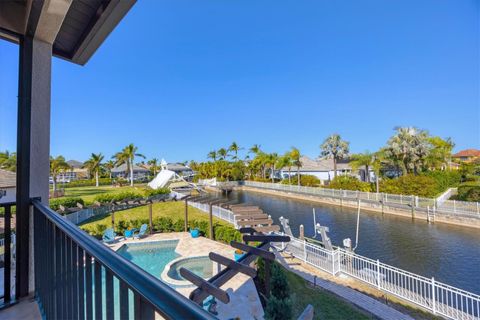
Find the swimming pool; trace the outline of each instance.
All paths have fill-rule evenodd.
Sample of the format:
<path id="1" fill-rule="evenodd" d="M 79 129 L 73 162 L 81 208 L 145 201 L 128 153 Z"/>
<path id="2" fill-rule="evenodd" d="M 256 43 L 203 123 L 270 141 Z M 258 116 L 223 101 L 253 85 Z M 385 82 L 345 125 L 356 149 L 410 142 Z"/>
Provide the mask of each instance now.
<path id="1" fill-rule="evenodd" d="M 180 256 L 175 251 L 179 241 L 177 240 L 164 240 L 162 241 L 154 241 L 134 243 L 128 243 L 121 246 L 117 251 L 117 253 L 140 267 L 161 280 L 161 274 L 167 264 Z"/>

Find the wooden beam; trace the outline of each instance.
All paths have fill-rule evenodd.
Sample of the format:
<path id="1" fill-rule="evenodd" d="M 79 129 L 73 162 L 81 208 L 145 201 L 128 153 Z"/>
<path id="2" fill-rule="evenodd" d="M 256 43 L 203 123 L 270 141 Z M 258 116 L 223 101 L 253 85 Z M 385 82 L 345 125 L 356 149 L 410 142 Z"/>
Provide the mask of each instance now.
<path id="1" fill-rule="evenodd" d="M 231 210 L 234 212 L 241 212 L 248 211 L 257 210 L 261 209 L 257 206 L 241 206 L 239 207 L 231 207 Z"/>
<path id="2" fill-rule="evenodd" d="M 190 271 L 182 267 L 179 271 L 181 276 L 195 285 L 204 292 L 214 296 L 216 298 L 225 304 L 229 303 L 230 299 L 228 293 L 224 291 Z"/>
<path id="3" fill-rule="evenodd" d="M 248 211 L 231 211 L 235 214 L 234 215 L 242 216 L 246 216 L 256 214 L 267 214 L 262 210 L 250 210 Z"/>
<path id="4" fill-rule="evenodd" d="M 237 262 L 220 255 L 213 252 L 209 252 L 209 257 L 211 260 L 221 264 L 233 270 L 235 270 L 253 278 L 257 275 L 257 271 L 254 269 L 246 265 Z"/>
<path id="5" fill-rule="evenodd" d="M 271 235 L 243 235 L 243 240 L 246 242 L 287 242 L 291 241 L 289 236 Z"/>
<path id="6" fill-rule="evenodd" d="M 258 220 L 253 219 L 251 220 L 246 220 L 236 221 L 236 224 L 239 226 L 247 226 L 264 225 L 270 225 L 274 222 L 273 221 L 272 219 L 256 219 Z"/>
<path id="7" fill-rule="evenodd" d="M 234 241 L 231 241 L 230 245 L 234 248 L 253 254 L 268 260 L 272 260 L 272 262 L 275 258 L 275 257 L 274 253 L 263 249 L 251 246 L 238 242 Z"/>
<path id="8" fill-rule="evenodd" d="M 235 217 L 236 221 L 243 220 L 261 219 L 268 219 L 268 215 L 266 214 L 255 214 L 253 215 L 235 215 Z"/>
<path id="9" fill-rule="evenodd" d="M 280 230 L 280 226 L 276 225 L 273 225 L 269 226 L 260 226 L 262 227 L 257 226 L 253 227 L 254 230 L 259 233 L 277 232 L 281 231 Z"/>

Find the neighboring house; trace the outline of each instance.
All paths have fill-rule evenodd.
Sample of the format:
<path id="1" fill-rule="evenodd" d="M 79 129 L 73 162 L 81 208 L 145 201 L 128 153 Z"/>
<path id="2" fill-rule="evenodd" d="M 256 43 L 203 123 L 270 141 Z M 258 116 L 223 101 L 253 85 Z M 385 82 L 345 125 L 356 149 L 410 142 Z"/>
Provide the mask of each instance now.
<path id="1" fill-rule="evenodd" d="M 180 163 L 169 163 L 165 165 L 166 169 L 174 172 L 180 176 L 188 177 L 189 176 L 193 175 L 194 172 L 193 171 L 191 168 Z"/>
<path id="2" fill-rule="evenodd" d="M 14 172 L 8 171 L 1 169 L 0 170 L 0 203 L 15 202 L 16 200 L 16 173 Z"/>
<path id="3" fill-rule="evenodd" d="M 58 174 L 57 177 L 56 181 L 60 183 L 69 183 L 67 182 L 83 179 L 89 179 L 90 177 L 88 170 L 89 169 L 83 168 L 84 163 L 81 162 L 76 160 L 70 160 L 65 162 L 70 166 L 70 168 Z M 50 179 L 50 183 L 53 183 L 53 180 L 51 176 Z"/>
<path id="4" fill-rule="evenodd" d="M 334 170 L 333 159 L 316 159 L 314 160 L 306 156 L 302 156 L 300 159 L 302 165 L 299 170 L 300 175 L 312 175 L 317 177 L 323 183 L 331 181 L 334 177 Z M 337 162 L 337 175 L 343 175 L 352 174 L 352 169 L 349 165 L 347 160 L 341 160 Z M 281 169 L 276 173 L 277 177 L 282 178 L 288 178 L 289 172 L 287 167 Z M 292 166 L 290 174 L 293 176 L 297 174 L 297 166 Z"/>
<path id="5" fill-rule="evenodd" d="M 452 158 L 458 161 L 463 162 L 469 163 L 474 161 L 476 160 L 480 160 L 480 150 L 476 149 L 465 149 L 467 150 L 462 150 L 452 156 Z"/>
<path id="6" fill-rule="evenodd" d="M 150 176 L 150 171 L 146 168 L 145 167 L 134 164 L 133 169 L 133 180 L 141 180 L 149 176 Z M 116 167 L 112 169 L 112 177 L 115 178 L 121 178 L 128 179 L 130 174 L 125 163 L 121 165 Z"/>

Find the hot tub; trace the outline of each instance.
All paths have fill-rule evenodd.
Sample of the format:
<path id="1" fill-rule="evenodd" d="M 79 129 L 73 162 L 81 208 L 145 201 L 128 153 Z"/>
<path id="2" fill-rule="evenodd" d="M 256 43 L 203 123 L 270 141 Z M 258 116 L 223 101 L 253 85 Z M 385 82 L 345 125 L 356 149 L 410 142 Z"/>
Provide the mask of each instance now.
<path id="1" fill-rule="evenodd" d="M 163 272 L 162 271 L 161 279 L 165 282 L 176 287 L 193 286 L 193 284 L 183 278 L 180 274 L 180 270 L 182 267 L 205 279 L 211 278 L 217 271 L 217 264 L 211 261 L 208 256 L 197 256 L 195 257 L 184 257 L 176 259 L 167 264 Z"/>

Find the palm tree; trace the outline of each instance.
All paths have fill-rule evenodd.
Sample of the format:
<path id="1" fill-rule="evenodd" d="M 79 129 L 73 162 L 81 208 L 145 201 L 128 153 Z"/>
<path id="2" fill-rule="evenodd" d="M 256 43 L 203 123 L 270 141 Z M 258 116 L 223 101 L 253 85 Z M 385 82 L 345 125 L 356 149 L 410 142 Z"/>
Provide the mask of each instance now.
<path id="1" fill-rule="evenodd" d="M 158 159 L 156 158 L 154 158 L 150 160 L 149 159 L 148 163 L 150 166 L 150 170 L 152 170 L 154 176 L 156 176 L 157 173 L 159 168 L 158 163 Z"/>
<path id="2" fill-rule="evenodd" d="M 57 177 L 59 173 L 66 170 L 70 168 L 70 167 L 63 156 L 57 156 L 56 158 L 51 156 L 50 159 L 50 173 L 52 177 L 53 183 L 53 189 L 54 193 L 57 189 L 56 187 Z"/>
<path id="3" fill-rule="evenodd" d="M 99 187 L 99 174 L 101 167 L 101 162 L 103 161 L 104 157 L 101 153 L 98 154 L 92 153 L 90 159 L 89 159 L 85 162 L 83 167 L 88 169 L 89 171 L 90 172 L 95 174 L 96 186 L 97 187 Z"/>
<path id="4" fill-rule="evenodd" d="M 322 150 L 321 155 L 325 157 L 329 157 L 333 158 L 334 168 L 334 179 L 337 175 L 337 161 L 343 159 L 348 156 L 349 150 L 349 142 L 342 140 L 339 134 L 333 134 L 326 138 L 323 143 L 320 147 Z"/>
<path id="5" fill-rule="evenodd" d="M 243 148 L 240 148 L 236 142 L 232 142 L 232 143 L 228 149 L 228 151 L 232 151 L 233 153 L 232 160 L 238 160 L 238 151 L 242 149 Z"/>
<path id="6" fill-rule="evenodd" d="M 269 165 L 271 170 L 270 177 L 272 181 L 273 184 L 274 182 L 274 175 L 276 167 L 276 165 L 279 159 L 279 157 L 277 153 L 269 153 L 271 154 L 267 154 L 266 157 L 265 162 L 266 160 L 266 165 Z"/>
<path id="7" fill-rule="evenodd" d="M 219 160 L 225 160 L 228 155 L 228 151 L 224 148 L 222 148 L 218 150 L 217 154 L 219 158 Z"/>
<path id="8" fill-rule="evenodd" d="M 451 157 L 452 151 L 455 145 L 451 138 L 443 139 L 439 137 L 428 137 L 428 144 L 430 145 L 430 149 L 426 161 L 429 167 L 435 169 L 439 168 L 442 170 L 448 168 L 451 161 Z"/>
<path id="9" fill-rule="evenodd" d="M 115 162 L 111 160 L 108 161 L 103 165 L 106 170 L 107 170 L 109 174 L 109 178 L 112 179 L 112 170 L 115 166 Z"/>
<path id="10" fill-rule="evenodd" d="M 120 152 L 119 152 L 113 156 L 116 160 L 116 166 L 120 165 L 125 164 L 127 165 L 127 169 L 130 173 L 130 185 L 133 186 L 134 179 L 133 175 L 134 161 L 135 157 L 138 157 L 145 158 L 145 156 L 141 154 L 137 153 L 138 147 L 137 147 L 133 144 L 129 144 Z"/>
<path id="11" fill-rule="evenodd" d="M 388 140 L 385 150 L 386 157 L 390 159 L 395 164 L 399 165 L 404 175 L 410 173 L 417 174 L 424 164 L 429 151 L 428 138 L 427 132 L 413 127 L 397 127 L 395 135 Z"/>
<path id="12" fill-rule="evenodd" d="M 249 153 L 252 153 L 256 155 L 260 152 L 261 152 L 260 146 L 261 147 L 259 144 L 255 144 L 249 149 Z"/>
<path id="13" fill-rule="evenodd" d="M 301 159 L 301 155 L 299 149 L 295 147 L 292 147 L 290 153 L 290 157 L 293 165 L 297 167 L 297 174 L 298 186 L 300 186 L 300 169 L 302 165 Z"/>
<path id="14" fill-rule="evenodd" d="M 367 152 L 352 155 L 350 158 L 351 158 L 350 165 L 352 169 L 356 170 L 362 167 L 365 167 L 365 181 L 369 183 L 370 183 L 370 167 L 372 166 L 374 155 L 368 151 L 365 151 Z"/>
<path id="15" fill-rule="evenodd" d="M 207 158 L 212 159 L 214 163 L 216 161 L 217 157 L 217 151 L 215 150 L 210 151 L 207 155 Z"/>
<path id="16" fill-rule="evenodd" d="M 380 190 L 379 183 L 381 172 L 381 170 L 385 161 L 385 153 L 383 149 L 382 149 L 373 154 L 373 155 L 371 163 L 371 166 L 375 174 L 376 192 L 378 194 Z"/>

